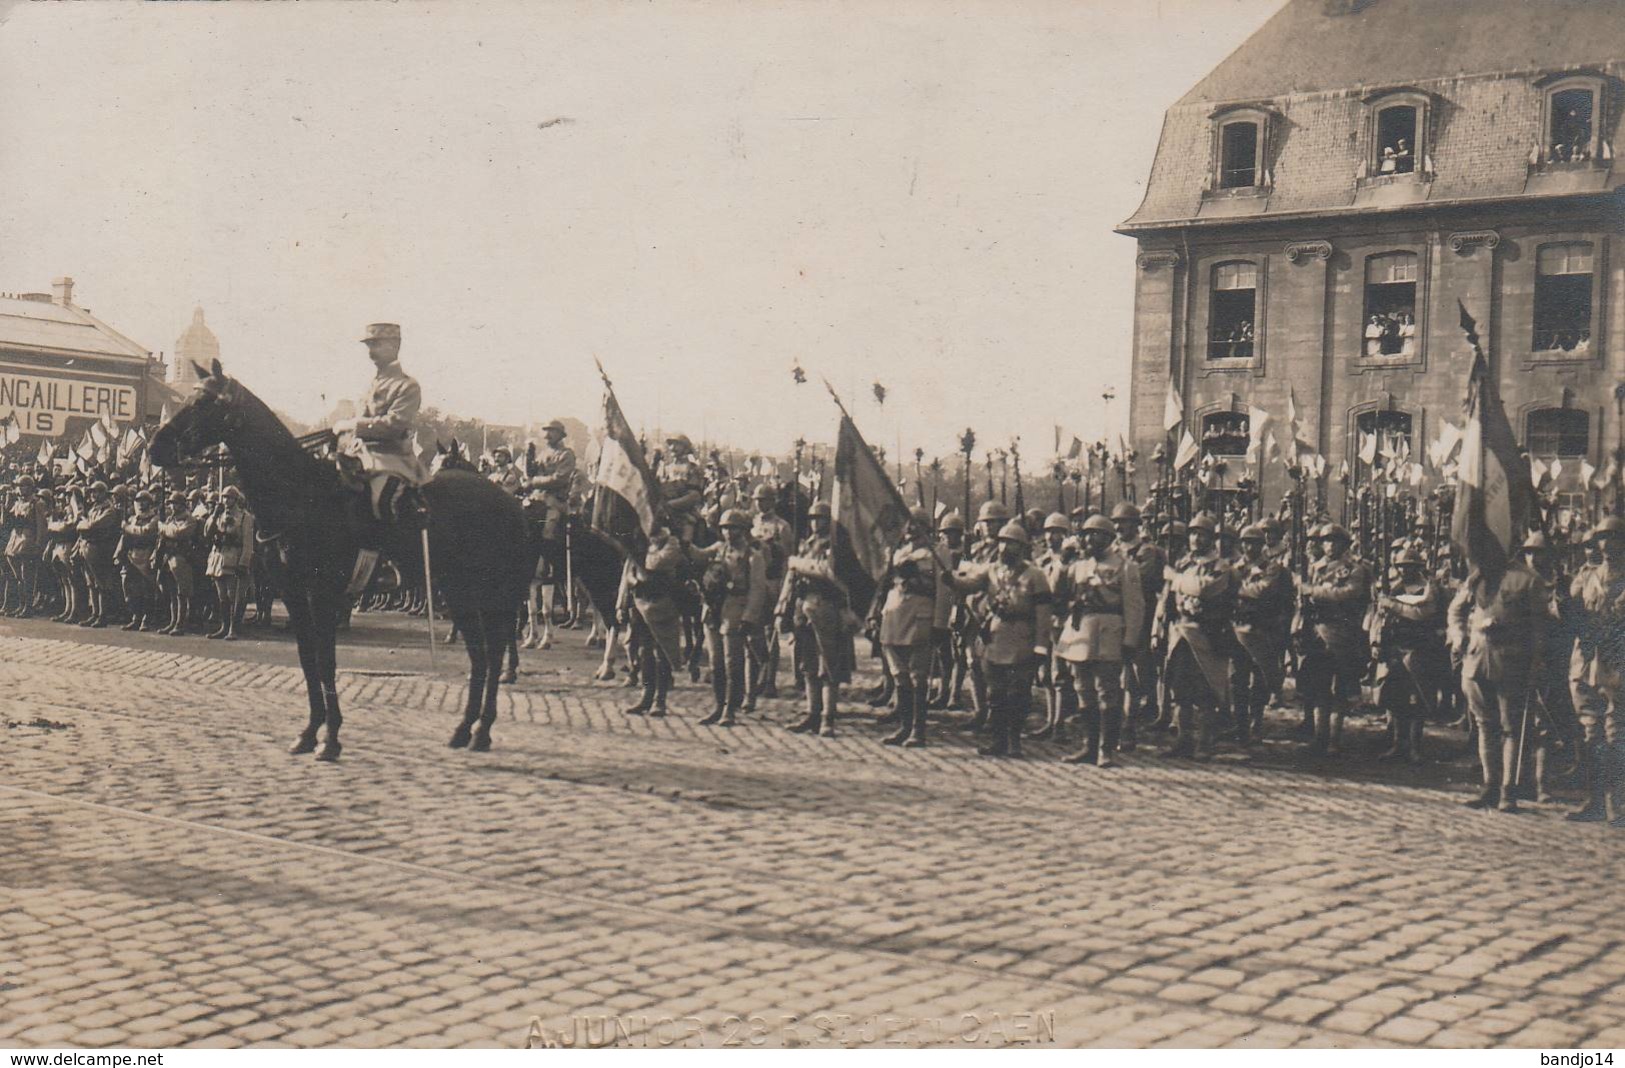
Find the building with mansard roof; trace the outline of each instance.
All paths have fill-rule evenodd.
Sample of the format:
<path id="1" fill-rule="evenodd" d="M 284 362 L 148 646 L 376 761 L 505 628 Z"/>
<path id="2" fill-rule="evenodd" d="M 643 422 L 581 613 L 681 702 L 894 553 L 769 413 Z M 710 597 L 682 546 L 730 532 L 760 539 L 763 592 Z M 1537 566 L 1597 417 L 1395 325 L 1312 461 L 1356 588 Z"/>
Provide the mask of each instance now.
<path id="1" fill-rule="evenodd" d="M 1459 425 L 1470 362 L 1457 301 L 1475 318 L 1510 416 L 1531 456 L 1563 460 L 1562 489 L 1579 491 L 1580 460 L 1601 467 L 1622 436 L 1613 387 L 1625 379 L 1625 171 L 1615 164 L 1625 106 L 1625 19 L 1617 2 L 1586 0 L 1293 0 L 1167 111 L 1142 205 L 1118 230 L 1138 242 L 1130 422 L 1134 445 L 1144 457 L 1165 441 L 1164 406 L 1172 383 L 1182 401 L 1184 421 L 1202 447 L 1240 472 L 1255 411 L 1267 412 L 1284 447 L 1289 403 L 1296 407 L 1300 438 L 1328 460 L 1332 495 L 1343 463 L 1359 479 L 1361 433 L 1406 437 L 1419 457 L 1445 420 Z M 1264 471 L 1267 504 L 1287 488 L 1279 465 Z M 1140 479 L 1156 477 L 1150 463 L 1140 463 Z"/>

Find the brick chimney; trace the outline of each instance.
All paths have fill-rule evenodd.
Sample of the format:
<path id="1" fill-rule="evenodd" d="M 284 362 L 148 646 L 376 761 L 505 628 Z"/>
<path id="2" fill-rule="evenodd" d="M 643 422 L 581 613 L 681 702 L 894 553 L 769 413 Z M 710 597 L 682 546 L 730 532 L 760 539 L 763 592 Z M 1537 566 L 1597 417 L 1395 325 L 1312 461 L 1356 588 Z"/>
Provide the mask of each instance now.
<path id="1" fill-rule="evenodd" d="M 52 286 L 55 303 L 66 306 L 71 305 L 72 301 L 74 281 L 71 277 L 64 276 L 53 279 Z"/>

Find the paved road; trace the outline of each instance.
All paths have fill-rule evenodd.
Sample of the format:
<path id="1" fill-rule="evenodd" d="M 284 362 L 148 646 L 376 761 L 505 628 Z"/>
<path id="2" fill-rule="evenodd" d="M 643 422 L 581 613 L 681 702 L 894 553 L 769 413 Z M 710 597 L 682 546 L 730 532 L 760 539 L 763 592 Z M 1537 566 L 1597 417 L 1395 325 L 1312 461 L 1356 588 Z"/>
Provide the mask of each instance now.
<path id="1" fill-rule="evenodd" d="M 1619 909 L 1625 835 L 1562 823 L 1553 809 L 1516 817 L 1463 811 L 1463 767 L 1434 769 L 1419 787 L 1363 763 L 1331 770 L 1302 766 L 1277 748 L 1201 768 L 1137 754 L 1111 772 L 1059 766 L 1042 746 L 1027 763 L 980 760 L 956 731 L 922 752 L 882 748 L 869 721 L 830 741 L 787 734 L 787 701 L 735 731 L 695 727 L 702 695 L 686 689 L 689 714 L 654 723 L 621 716 L 625 690 L 591 683 L 578 634 L 551 654 L 531 654 L 520 686 L 506 691 L 492 754 L 445 750 L 462 694 L 446 658 L 432 677 L 421 648 L 390 653 L 407 624 L 366 621 L 345 661 L 372 672 L 346 674 L 347 751 L 337 767 L 282 753 L 303 719 L 302 687 L 286 642 L 211 643 L 7 623 L 0 632 L 0 1041 L 27 1045 L 320 1044 L 521 1045 L 535 1026 L 551 1041 L 590 1044 L 1524 1045 L 1625 1046 L 1625 923 Z"/>

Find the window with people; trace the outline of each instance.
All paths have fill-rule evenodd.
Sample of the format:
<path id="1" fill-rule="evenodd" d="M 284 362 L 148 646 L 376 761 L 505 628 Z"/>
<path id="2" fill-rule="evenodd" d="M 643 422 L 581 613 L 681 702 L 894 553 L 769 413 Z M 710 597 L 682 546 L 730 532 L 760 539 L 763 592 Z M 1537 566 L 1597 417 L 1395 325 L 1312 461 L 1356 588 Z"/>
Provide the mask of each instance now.
<path id="1" fill-rule="evenodd" d="M 1204 416 L 1202 422 L 1203 429 L 1201 447 L 1203 454 L 1219 457 L 1233 457 L 1245 455 L 1250 443 L 1250 416 L 1243 412 L 1218 412 Z"/>
<path id="2" fill-rule="evenodd" d="M 1234 262 L 1215 266 L 1210 305 L 1208 359 L 1251 359 L 1255 352 L 1255 333 L 1258 269 L 1256 264 L 1249 262 Z"/>
<path id="3" fill-rule="evenodd" d="M 1543 245 L 1537 252 L 1532 349 L 1539 352 L 1569 352 L 1585 354 L 1590 353 L 1593 291 L 1593 252 L 1591 244 L 1582 242 Z"/>
<path id="4" fill-rule="evenodd" d="M 1413 419 L 1410 413 L 1394 409 L 1378 409 L 1360 413 L 1355 420 L 1359 439 L 1355 454 L 1356 468 L 1356 481 L 1364 480 L 1373 466 L 1387 467 L 1390 458 L 1408 455 L 1412 444 Z"/>
<path id="5" fill-rule="evenodd" d="M 1530 411 L 1526 421 L 1526 449 L 1531 456 L 1542 458 L 1579 458 L 1587 456 L 1590 450 L 1589 414 L 1583 410 L 1570 408 L 1547 408 Z"/>
<path id="6" fill-rule="evenodd" d="M 1417 276 L 1418 258 L 1415 253 L 1395 252 L 1370 257 L 1367 261 L 1365 296 L 1364 356 L 1371 357 L 1416 355 L 1417 347 Z"/>
<path id="7" fill-rule="evenodd" d="M 1550 121 L 1546 162 L 1551 163 L 1583 162 L 1592 158 L 1592 145 L 1595 93 L 1590 86 L 1560 90 L 1551 94 L 1549 101 L 1549 115 Z"/>
<path id="8" fill-rule="evenodd" d="M 1378 149 L 1377 172 L 1380 176 L 1411 173 L 1416 169 L 1415 148 L 1417 144 L 1417 108 L 1409 105 L 1395 105 L 1379 111 L 1377 119 L 1377 145 Z"/>

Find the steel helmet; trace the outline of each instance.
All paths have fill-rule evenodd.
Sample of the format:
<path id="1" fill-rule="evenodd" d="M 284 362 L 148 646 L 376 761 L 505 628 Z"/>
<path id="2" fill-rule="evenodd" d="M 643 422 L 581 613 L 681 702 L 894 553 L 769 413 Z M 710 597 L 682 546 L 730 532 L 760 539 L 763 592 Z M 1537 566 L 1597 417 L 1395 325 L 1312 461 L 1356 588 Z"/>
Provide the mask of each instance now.
<path id="1" fill-rule="evenodd" d="M 227 485 L 222 492 L 222 497 L 226 499 L 237 500 L 242 499 L 242 492 L 236 485 Z"/>
<path id="2" fill-rule="evenodd" d="M 1218 530 L 1218 524 L 1215 518 L 1210 512 L 1200 512 L 1191 519 L 1187 526 L 1187 532 L 1202 530 L 1210 534 L 1216 534 Z"/>
<path id="3" fill-rule="evenodd" d="M 693 452 L 693 445 L 691 439 L 685 434 L 681 433 L 669 436 L 666 440 L 666 444 L 680 446 L 686 451 Z"/>
<path id="4" fill-rule="evenodd" d="M 1004 505 L 994 500 L 990 500 L 983 503 L 980 507 L 977 514 L 977 522 L 1004 522 L 1010 519 L 1009 513 Z"/>
<path id="5" fill-rule="evenodd" d="M 34 478 L 31 474 L 23 473 L 17 480 L 17 484 L 19 488 L 32 488 L 37 484 Z"/>
<path id="6" fill-rule="evenodd" d="M 818 517 L 829 518 L 832 514 L 832 510 L 829 502 L 820 500 L 813 503 L 810 507 L 807 514 L 809 518 Z"/>
<path id="7" fill-rule="evenodd" d="M 1406 547 L 1392 557 L 1392 564 L 1397 567 L 1406 566 L 1425 566 L 1426 562 L 1423 556 L 1411 547 Z M 1524 548 L 1528 548 L 1527 542 Z"/>
<path id="8" fill-rule="evenodd" d="M 135 502 L 144 502 L 148 504 L 154 503 L 154 498 L 153 494 L 145 490 L 137 492 L 134 496 Z"/>
<path id="9" fill-rule="evenodd" d="M 567 433 L 567 430 L 561 421 L 557 419 L 553 419 L 542 427 L 543 432 L 555 430 L 561 433 Z"/>
<path id="10" fill-rule="evenodd" d="M 109 492 L 108 486 L 105 482 L 97 480 L 90 487 L 91 494 L 105 494 Z"/>
<path id="11" fill-rule="evenodd" d="M 737 509 L 728 509 L 722 513 L 719 526 L 723 528 L 749 528 L 753 524 L 751 519 L 744 511 Z"/>
<path id="12" fill-rule="evenodd" d="M 777 495 L 775 490 L 765 482 L 757 485 L 753 491 L 752 496 L 753 500 L 771 499 L 775 499 Z"/>
<path id="13" fill-rule="evenodd" d="M 922 530 L 929 531 L 933 528 L 929 512 L 923 507 L 917 506 L 910 509 L 908 514 L 909 522 Z"/>
<path id="14" fill-rule="evenodd" d="M 1347 544 L 1352 541 L 1351 536 L 1347 529 L 1340 524 L 1333 522 L 1328 522 L 1322 526 L 1318 537 L 1322 540 L 1340 540 Z"/>
<path id="15" fill-rule="evenodd" d="M 1026 522 L 1031 526 L 1036 527 L 1041 526 L 1045 519 L 1045 515 L 1041 508 L 1032 508 L 1027 510 L 1025 517 Z"/>
<path id="16" fill-rule="evenodd" d="M 1043 522 L 1042 529 L 1046 532 L 1053 530 L 1070 533 L 1072 529 L 1071 523 L 1065 515 L 1057 512 L 1049 515 Z"/>
<path id="17" fill-rule="evenodd" d="M 1243 541 L 1264 541 L 1267 537 L 1267 531 L 1262 523 L 1252 523 L 1242 528 L 1239 534 L 1239 539 Z"/>
<path id="18" fill-rule="evenodd" d="M 1141 513 L 1137 506 L 1131 502 L 1121 500 L 1112 510 L 1110 517 L 1112 521 L 1123 521 L 1128 520 L 1137 521 L 1141 520 Z"/>
<path id="19" fill-rule="evenodd" d="M 494 457 L 505 457 L 511 460 L 512 456 L 511 449 L 505 445 L 498 445 L 491 450 Z"/>
<path id="20" fill-rule="evenodd" d="M 1176 519 L 1168 522 L 1163 529 L 1163 536 L 1177 539 L 1184 538 L 1188 533 L 1187 528 L 1185 523 Z"/>
<path id="21" fill-rule="evenodd" d="M 938 532 L 945 532 L 953 531 L 963 533 L 965 529 L 965 523 L 963 518 L 955 509 L 943 513 L 938 523 Z"/>
<path id="22" fill-rule="evenodd" d="M 1116 531 L 1111 521 L 1103 515 L 1097 513 L 1089 517 L 1084 523 L 1081 529 L 1083 533 L 1098 532 L 1115 537 Z"/>
<path id="23" fill-rule="evenodd" d="M 1007 522 L 999 531 L 997 537 L 1001 541 L 1018 543 L 1024 546 L 1030 546 L 1030 536 L 1022 522 L 1012 520 Z"/>

